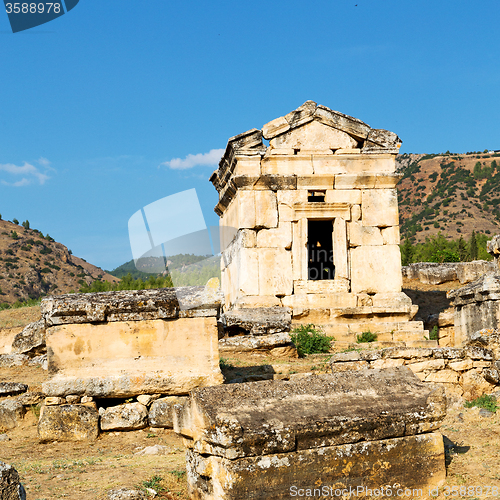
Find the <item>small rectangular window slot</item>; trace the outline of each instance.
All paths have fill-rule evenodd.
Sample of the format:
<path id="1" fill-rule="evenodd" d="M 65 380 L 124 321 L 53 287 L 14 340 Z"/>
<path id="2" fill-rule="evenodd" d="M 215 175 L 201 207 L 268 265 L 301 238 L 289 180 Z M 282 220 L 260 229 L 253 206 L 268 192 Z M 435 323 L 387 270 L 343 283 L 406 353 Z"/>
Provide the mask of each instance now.
<path id="1" fill-rule="evenodd" d="M 300 149 L 294 149 L 294 155 L 297 155 L 300 151 Z"/>
<path id="2" fill-rule="evenodd" d="M 326 191 L 308 191 L 308 202 L 325 202 Z"/>

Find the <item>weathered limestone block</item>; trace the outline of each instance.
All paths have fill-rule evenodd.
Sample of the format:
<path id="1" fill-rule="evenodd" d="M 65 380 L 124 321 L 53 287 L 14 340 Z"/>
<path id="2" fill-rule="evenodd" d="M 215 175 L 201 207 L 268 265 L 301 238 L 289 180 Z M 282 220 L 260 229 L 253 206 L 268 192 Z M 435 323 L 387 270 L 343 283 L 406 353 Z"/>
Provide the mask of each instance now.
<path id="1" fill-rule="evenodd" d="M 404 360 L 400 358 L 398 359 L 380 359 L 376 360 L 371 363 L 372 368 L 377 369 L 384 369 L 391 368 L 404 365 Z"/>
<path id="2" fill-rule="evenodd" d="M 281 248 L 290 249 L 292 242 L 292 229 L 291 222 L 285 222 L 280 222 L 279 227 L 274 229 L 261 229 L 257 234 L 257 246 L 260 248 Z"/>
<path id="3" fill-rule="evenodd" d="M 259 288 L 259 277 L 260 273 L 259 262 L 259 256 L 258 249 L 254 248 L 241 248 L 238 254 L 238 258 L 235 264 L 237 266 L 233 275 L 233 280 L 235 280 L 237 284 L 237 296 L 244 295 L 257 295 L 261 294 Z"/>
<path id="4" fill-rule="evenodd" d="M 3 431 L 15 428 L 22 419 L 24 415 L 24 409 L 22 404 L 15 399 L 6 399 L 0 403 L 0 431 Z"/>
<path id="5" fill-rule="evenodd" d="M 447 292 L 447 295 L 455 309 L 455 337 L 459 342 L 464 343 L 477 331 L 490 328 L 494 329 L 500 327 L 500 274 L 486 274 L 475 281 L 461 288 Z"/>
<path id="6" fill-rule="evenodd" d="M 338 203 L 361 204 L 362 198 L 360 190 L 346 189 L 345 190 L 339 189 L 326 189 L 325 203 Z"/>
<path id="7" fill-rule="evenodd" d="M 401 178 L 400 174 L 390 173 L 391 167 L 388 172 L 386 167 L 379 170 L 383 171 L 387 171 L 383 173 L 369 172 L 350 173 L 340 174 L 335 177 L 335 189 L 355 190 L 372 189 L 390 189 L 395 187 Z"/>
<path id="8" fill-rule="evenodd" d="M 217 500 L 250 498 L 263 499 L 284 499 L 294 495 L 293 489 L 320 487 L 324 484 L 335 488 L 355 488 L 361 484 L 371 488 L 396 482 L 407 487 L 422 488 L 437 484 L 445 478 L 443 441 L 440 434 L 432 432 L 438 428 L 445 415 L 446 400 L 443 389 L 425 386 L 405 367 L 387 370 L 363 370 L 297 378 L 290 381 L 268 381 L 221 386 L 194 391 L 189 400 L 174 416 L 174 429 L 184 437 L 188 450 L 187 456 L 188 486 L 192 498 Z M 318 487 L 317 478 L 323 481 Z"/>
<path id="9" fill-rule="evenodd" d="M 254 226 L 257 228 L 273 228 L 277 227 L 278 221 L 277 200 L 275 192 L 267 190 L 263 191 L 254 191 L 255 201 L 255 222 Z"/>
<path id="10" fill-rule="evenodd" d="M 256 249 L 258 253 L 259 269 L 258 281 L 259 285 L 259 293 L 262 295 L 291 295 L 293 289 L 292 268 L 292 259 L 291 252 L 281 248 Z"/>
<path id="11" fill-rule="evenodd" d="M 284 499 L 302 495 L 309 497 L 335 498 L 335 490 L 351 489 L 362 496 L 364 492 L 371 497 L 369 490 L 380 496 L 380 486 L 397 483 L 408 489 L 427 492 L 430 486 L 441 484 L 446 478 L 443 439 L 439 432 L 427 434 L 366 442 L 299 450 L 295 453 L 272 454 L 259 457 L 245 457 L 232 460 L 217 456 L 204 456 L 192 450 L 187 451 L 187 466 L 188 488 L 192 498 L 203 500 L 240 500 L 248 497 L 257 500 Z M 403 458 L 411 457 L 411 461 Z"/>
<path id="12" fill-rule="evenodd" d="M 264 139 L 268 140 L 288 131 L 290 129 L 290 125 L 285 117 L 279 117 L 269 122 L 263 126 L 262 131 Z"/>
<path id="13" fill-rule="evenodd" d="M 220 319 L 226 333 L 230 335 L 243 332 L 247 334 L 258 335 L 270 334 L 290 331 L 291 325 L 291 312 L 289 308 L 283 307 L 264 307 L 260 308 L 253 308 L 232 310 L 223 314 Z"/>
<path id="14" fill-rule="evenodd" d="M 147 500 L 151 497 L 145 492 L 134 488 L 122 487 L 124 488 L 115 488 L 107 492 L 107 500 Z"/>
<path id="15" fill-rule="evenodd" d="M 12 353 L 18 353 L 36 355 L 43 354 L 45 351 L 45 322 L 43 319 L 29 324 L 23 329 L 21 333 L 17 334 L 14 339 L 12 345 Z"/>
<path id="16" fill-rule="evenodd" d="M 26 493 L 24 488 L 20 481 L 19 474 L 12 466 L 0 461 L 0 500 L 26 500 Z"/>
<path id="17" fill-rule="evenodd" d="M 0 354 L 0 368 L 8 368 L 10 367 L 26 365 L 30 359 L 28 355 L 22 354 Z"/>
<path id="18" fill-rule="evenodd" d="M 499 269 L 496 263 L 482 260 L 477 260 L 470 262 L 465 262 L 457 263 L 457 277 L 461 284 L 469 283 L 474 281 L 478 279 L 482 276 L 488 273 L 492 273 L 499 272 Z"/>
<path id="19" fill-rule="evenodd" d="M 11 382 L 0 382 L 0 396 L 5 396 L 21 394 L 28 390 L 28 385 L 19 383 Z"/>
<path id="20" fill-rule="evenodd" d="M 153 402 L 149 411 L 148 418 L 149 424 L 151 427 L 166 428 L 173 428 L 173 418 L 175 406 L 181 406 L 187 401 L 187 397 L 171 396 L 159 399 Z"/>
<path id="21" fill-rule="evenodd" d="M 108 431 L 110 430 L 125 431 L 141 429 L 147 427 L 148 423 L 148 412 L 146 407 L 140 403 L 129 403 L 122 405 L 107 408 L 100 412 L 100 429 Z"/>
<path id="22" fill-rule="evenodd" d="M 496 386 L 486 379 L 482 369 L 474 369 L 464 372 L 461 382 L 464 390 L 464 398 L 469 401 L 475 399 L 481 395 L 491 393 Z"/>
<path id="23" fill-rule="evenodd" d="M 500 329 L 487 328 L 485 329 L 479 330 L 471 334 L 466 343 L 467 347 L 468 346 L 478 347 L 490 350 L 493 354 L 496 360 L 500 360 Z"/>
<path id="24" fill-rule="evenodd" d="M 380 228 L 376 227 L 371 227 L 365 226 L 360 222 L 349 222 L 348 225 L 348 239 L 350 246 L 362 246 L 375 245 L 380 246 L 384 244 L 384 243 Z"/>
<path id="25" fill-rule="evenodd" d="M 449 369 L 444 369 L 439 371 L 431 373 L 427 376 L 425 380 L 430 382 L 451 383 L 458 383 L 459 374 L 453 370 Z"/>
<path id="26" fill-rule="evenodd" d="M 174 417 L 174 430 L 187 438 L 186 445 L 200 453 L 207 453 L 231 459 L 239 457 L 272 454 L 347 443 L 362 440 L 368 441 L 421 433 L 437 429 L 445 415 L 446 402 L 442 389 L 425 387 L 405 366 L 386 370 L 365 370 L 314 376 L 291 381 L 269 381 L 212 387 L 192 391 L 189 400 Z M 321 422 L 320 426 L 311 426 L 311 422 Z M 409 396 L 401 399 L 401 394 Z M 262 422 L 269 423 L 263 427 Z"/>
<path id="27" fill-rule="evenodd" d="M 351 286 L 351 292 L 356 293 L 364 292 L 371 293 L 400 292 L 402 287 L 401 264 L 401 258 L 399 246 L 395 245 L 385 245 L 381 246 L 357 247 L 350 250 Z"/>
<path id="28" fill-rule="evenodd" d="M 353 205 L 351 209 L 351 219 L 354 223 L 355 222 L 360 220 L 362 215 L 361 212 L 361 206 L 359 205 Z"/>
<path id="29" fill-rule="evenodd" d="M 399 226 L 392 226 L 390 227 L 381 228 L 381 232 L 383 240 L 384 245 L 400 245 L 400 233 Z"/>
<path id="30" fill-rule="evenodd" d="M 282 347 L 287 347 L 286 351 L 290 354 L 295 353 L 291 339 L 288 333 L 282 332 L 283 333 L 268 334 L 255 336 L 247 335 L 242 335 L 221 339 L 219 342 L 219 349 L 221 353 L 234 352 L 248 352 L 270 350 Z"/>
<path id="31" fill-rule="evenodd" d="M 404 266 L 402 269 L 403 276 L 409 279 L 418 280 L 425 284 L 437 284 L 457 280 L 457 269 L 458 263 L 432 263 L 425 262 L 421 263 L 413 263 L 408 266 Z"/>
<path id="32" fill-rule="evenodd" d="M 371 147 L 394 148 L 399 148 L 402 142 L 400 138 L 394 133 L 387 130 L 381 129 L 370 129 L 367 139 L 365 143 L 365 147 Z"/>
<path id="33" fill-rule="evenodd" d="M 100 397 L 129 397 L 141 394 L 186 394 L 195 387 L 222 383 L 223 379 L 218 362 L 218 333 L 216 318 L 183 318 L 170 321 L 163 320 L 64 325 L 49 328 L 47 334 L 47 344 L 49 355 L 49 372 L 55 376 L 43 384 L 43 390 L 47 396 L 82 395 Z"/>
<path id="34" fill-rule="evenodd" d="M 97 410 L 91 407 L 83 405 L 59 405 L 55 406 L 43 406 L 38 424 L 38 434 L 41 442 L 60 441 L 85 441 L 97 439 L 99 431 L 98 421 L 99 417 Z"/>
<path id="35" fill-rule="evenodd" d="M 362 190 L 362 222 L 364 226 L 376 226 L 381 227 L 398 226 L 399 220 L 397 198 L 397 193 L 395 189 L 381 189 L 377 190 Z"/>
<path id="36" fill-rule="evenodd" d="M 302 126 L 281 134 L 270 140 L 270 144 L 271 148 L 279 148 L 317 150 L 348 148 L 355 148 L 358 142 L 346 133 L 323 124 L 317 121 L 312 121 Z"/>
<path id="37" fill-rule="evenodd" d="M 201 286 L 189 286 L 185 287 L 156 289 L 133 291 L 121 291 L 103 292 L 88 294 L 71 294 L 49 297 L 42 300 L 41 308 L 42 316 L 48 326 L 67 324 L 105 322 L 133 321 L 163 319 L 174 319 L 185 316 L 216 317 L 221 306 L 222 294 L 219 290 Z"/>
<path id="38" fill-rule="evenodd" d="M 421 372 L 427 370 L 440 370 L 444 369 L 445 365 L 445 361 L 442 359 L 434 359 L 430 360 L 408 364 L 408 367 L 414 372 Z"/>
<path id="39" fill-rule="evenodd" d="M 498 267 L 500 264 L 500 233 L 499 235 L 495 235 L 491 240 L 487 242 L 487 252 L 491 255 L 492 255 Z"/>

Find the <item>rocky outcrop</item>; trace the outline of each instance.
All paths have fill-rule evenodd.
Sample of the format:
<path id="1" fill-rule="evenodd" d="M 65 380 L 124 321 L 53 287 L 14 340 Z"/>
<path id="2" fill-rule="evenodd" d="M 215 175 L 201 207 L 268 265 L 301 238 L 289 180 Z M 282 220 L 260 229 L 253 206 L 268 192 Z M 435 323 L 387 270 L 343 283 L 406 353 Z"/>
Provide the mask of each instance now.
<path id="1" fill-rule="evenodd" d="M 34 356 L 41 355 L 46 352 L 45 337 L 46 328 L 44 319 L 28 324 L 21 333 L 17 334 L 12 343 L 12 352 Z"/>
<path id="2" fill-rule="evenodd" d="M 26 500 L 26 493 L 24 488 L 20 481 L 18 472 L 12 466 L 0 461 L 0 500 Z"/>
<path id="3" fill-rule="evenodd" d="M 107 500 L 146 500 L 150 497 L 144 492 L 134 488 L 130 488 L 125 487 L 121 488 L 115 488 L 111 490 L 107 493 Z"/>
<path id="4" fill-rule="evenodd" d="M 189 491 L 193 498 L 226 500 L 252 497 L 257 500 L 290 498 L 291 490 L 312 487 L 319 476 L 323 483 L 344 489 L 359 483 L 360 476 L 368 488 L 396 482 L 409 487 L 426 487 L 445 478 L 443 441 L 437 431 L 446 413 L 446 400 L 442 388 L 425 386 L 407 368 L 394 368 L 389 370 L 372 370 L 316 376 L 289 381 L 266 381 L 206 388 L 193 391 L 188 402 L 175 415 L 174 430 L 183 436 L 187 448 L 187 474 Z M 373 464 L 384 462 L 384 468 L 377 468 Z"/>

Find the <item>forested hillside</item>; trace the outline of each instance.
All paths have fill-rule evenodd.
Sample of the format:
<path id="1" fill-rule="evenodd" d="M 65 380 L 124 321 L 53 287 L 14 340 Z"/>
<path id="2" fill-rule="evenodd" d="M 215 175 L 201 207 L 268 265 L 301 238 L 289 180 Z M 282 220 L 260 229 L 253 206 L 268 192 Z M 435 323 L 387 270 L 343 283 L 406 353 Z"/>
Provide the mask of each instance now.
<path id="1" fill-rule="evenodd" d="M 435 236 L 440 232 L 448 239 L 458 240 L 461 235 L 468 240 L 474 230 L 477 234 L 493 235 L 500 232 L 500 153 L 481 153 L 425 155 L 404 154 L 397 157 L 398 171 L 404 175 L 398 187 L 401 233 L 401 239 L 409 238 L 414 242 L 423 242 L 428 236 Z"/>

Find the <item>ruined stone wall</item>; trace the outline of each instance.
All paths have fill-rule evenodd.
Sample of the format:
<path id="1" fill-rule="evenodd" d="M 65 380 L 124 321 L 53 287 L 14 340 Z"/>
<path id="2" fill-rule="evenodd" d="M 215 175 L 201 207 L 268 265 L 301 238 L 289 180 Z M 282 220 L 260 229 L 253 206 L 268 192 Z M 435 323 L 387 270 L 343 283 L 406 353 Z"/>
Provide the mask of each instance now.
<path id="1" fill-rule="evenodd" d="M 333 372 L 368 369 L 381 369 L 399 366 L 407 366 L 421 381 L 431 383 L 440 383 L 445 389 L 446 395 L 450 397 L 463 397 L 467 400 L 471 400 L 483 394 L 492 392 L 497 388 L 499 381 L 498 370 L 499 366 L 492 351 L 485 348 L 474 346 L 470 346 L 463 348 L 392 348 L 376 350 L 362 350 L 339 353 L 332 356 L 330 365 Z"/>

